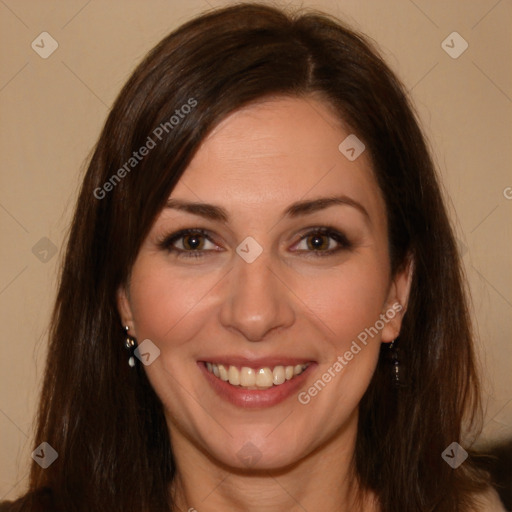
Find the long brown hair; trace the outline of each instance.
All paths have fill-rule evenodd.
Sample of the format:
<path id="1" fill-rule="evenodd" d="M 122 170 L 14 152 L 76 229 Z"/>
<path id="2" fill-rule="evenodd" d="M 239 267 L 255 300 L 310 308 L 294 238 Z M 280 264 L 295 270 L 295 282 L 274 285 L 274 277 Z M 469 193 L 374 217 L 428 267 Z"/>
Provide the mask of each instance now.
<path id="1" fill-rule="evenodd" d="M 484 486 L 484 479 L 473 470 L 471 458 L 454 471 L 440 455 L 454 441 L 461 441 L 463 420 L 472 420 L 479 403 L 469 315 L 458 254 L 431 157 L 404 88 L 370 43 L 338 21 L 320 13 L 288 14 L 274 7 L 246 4 L 213 11 L 186 23 L 163 40 L 137 68 L 118 97 L 107 120 L 84 179 L 70 233 L 52 322 L 48 359 L 39 412 L 36 445 L 45 440 L 57 450 L 59 457 L 48 469 L 32 466 L 30 490 L 52 493 L 54 510 L 83 510 L 134 511 L 173 510 L 168 488 L 176 471 L 162 406 L 141 368 L 129 369 L 116 302 L 116 291 L 127 279 L 140 247 L 153 222 L 202 141 L 218 122 L 236 109 L 269 96 L 319 94 L 364 143 L 372 159 L 375 175 L 386 203 L 392 271 L 397 271 L 412 257 L 415 267 L 410 300 L 398 343 L 407 386 L 393 389 L 383 352 L 374 377 L 360 405 L 360 421 L 354 462 L 361 487 L 375 491 L 384 512 L 453 511 L 469 510 L 471 494 Z M 156 145 L 135 164 L 133 152 L 149 144 L 148 136 Z M 159 126 L 163 130 L 161 140 L 154 133 Z M 172 121 L 177 109 L 184 114 Z"/>

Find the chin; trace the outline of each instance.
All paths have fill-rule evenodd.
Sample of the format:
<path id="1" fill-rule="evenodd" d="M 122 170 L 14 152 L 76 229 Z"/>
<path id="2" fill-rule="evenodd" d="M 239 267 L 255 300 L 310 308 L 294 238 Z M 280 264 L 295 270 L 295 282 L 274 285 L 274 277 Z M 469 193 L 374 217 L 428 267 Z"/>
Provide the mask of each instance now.
<path id="1" fill-rule="evenodd" d="M 300 445 L 297 444 L 297 434 L 289 435 L 284 431 L 279 435 L 268 436 L 269 429 L 267 428 L 260 436 L 254 432 L 234 436 L 229 438 L 224 446 L 210 446 L 206 448 L 210 456 L 221 464 L 240 471 L 274 471 L 283 470 L 296 464 L 307 455 L 308 451 L 303 438 Z"/>

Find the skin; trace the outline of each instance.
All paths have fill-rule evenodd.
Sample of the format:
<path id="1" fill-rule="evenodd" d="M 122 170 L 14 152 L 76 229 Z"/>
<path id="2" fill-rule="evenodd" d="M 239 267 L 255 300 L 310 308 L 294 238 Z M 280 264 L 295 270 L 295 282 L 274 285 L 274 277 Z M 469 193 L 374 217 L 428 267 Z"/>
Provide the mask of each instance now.
<path id="1" fill-rule="evenodd" d="M 145 370 L 164 407 L 179 474 L 171 489 L 181 509 L 255 511 L 350 510 L 358 489 L 351 468 L 357 430 L 358 405 L 369 384 L 377 362 L 380 343 L 389 343 L 398 335 L 409 292 L 410 270 L 390 275 L 385 204 L 374 177 L 367 151 L 351 163 L 337 148 L 350 133 L 321 99 L 280 97 L 253 104 L 225 118 L 205 140 L 172 193 L 171 198 L 222 206 L 229 216 L 227 222 L 206 219 L 192 213 L 166 208 L 159 214 L 136 259 L 128 285 L 119 290 L 119 310 L 124 324 L 130 326 L 130 333 L 140 341 L 149 338 L 162 352 Z M 260 357 L 287 355 L 317 362 L 302 391 L 309 389 L 350 347 L 353 340 L 397 303 L 404 307 L 306 406 L 300 403 L 295 394 L 276 406 L 250 410 L 239 408 L 218 397 L 197 366 L 197 360 L 214 360 L 221 354 Z M 159 241 L 183 228 L 204 228 L 213 241 L 204 240 L 201 258 L 179 256 L 161 247 Z M 283 211 L 295 201 L 345 195 L 366 209 L 367 215 L 351 205 L 336 205 L 294 218 L 282 217 Z M 328 236 L 321 237 L 321 250 L 300 237 L 320 226 L 329 226 L 344 234 L 352 245 L 325 257 L 314 254 L 340 245 Z M 264 250 L 250 265 L 234 251 L 247 236 L 253 237 Z M 249 441 L 262 456 L 248 469 L 236 454 Z M 370 493 L 362 493 L 363 510 L 379 510 Z M 190 248 L 190 238 L 175 241 L 176 248 Z"/>

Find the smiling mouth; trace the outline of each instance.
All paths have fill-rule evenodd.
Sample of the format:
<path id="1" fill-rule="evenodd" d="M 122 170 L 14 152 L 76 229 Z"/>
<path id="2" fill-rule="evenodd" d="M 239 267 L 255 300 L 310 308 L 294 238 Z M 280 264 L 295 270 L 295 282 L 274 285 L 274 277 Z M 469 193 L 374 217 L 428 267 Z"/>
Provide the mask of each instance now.
<path id="1" fill-rule="evenodd" d="M 281 385 L 286 382 L 293 379 L 302 373 L 308 367 L 310 363 L 306 363 L 286 366 L 280 365 L 273 367 L 263 367 L 255 369 L 245 366 L 238 368 L 237 366 L 220 364 L 206 362 L 206 367 L 208 371 L 221 380 L 230 384 L 235 387 L 253 390 L 262 390 Z"/>

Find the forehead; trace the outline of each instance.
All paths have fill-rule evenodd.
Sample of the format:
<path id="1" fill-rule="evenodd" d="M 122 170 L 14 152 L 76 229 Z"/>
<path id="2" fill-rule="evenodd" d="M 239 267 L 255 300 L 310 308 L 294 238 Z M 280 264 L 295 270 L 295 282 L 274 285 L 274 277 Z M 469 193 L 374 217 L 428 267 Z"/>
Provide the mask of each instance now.
<path id="1" fill-rule="evenodd" d="M 218 204 L 233 210 L 244 207 L 255 208 L 268 212 L 280 209 L 297 200 L 340 193 L 362 202 L 377 216 L 384 208 L 380 192 L 374 178 L 369 158 L 364 152 L 354 161 L 349 161 L 337 147 L 351 133 L 325 103 L 313 98 L 291 98 L 285 97 L 252 104 L 226 117 L 204 141 L 172 193 L 171 197 Z"/>

